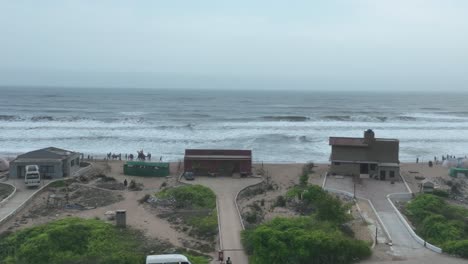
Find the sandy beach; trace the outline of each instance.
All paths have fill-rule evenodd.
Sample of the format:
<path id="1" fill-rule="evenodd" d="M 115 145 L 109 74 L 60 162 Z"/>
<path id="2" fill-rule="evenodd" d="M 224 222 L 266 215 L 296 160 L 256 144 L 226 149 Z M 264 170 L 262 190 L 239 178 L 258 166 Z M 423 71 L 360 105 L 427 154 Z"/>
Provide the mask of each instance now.
<path id="1" fill-rule="evenodd" d="M 86 218 L 93 218 L 106 219 L 105 212 L 123 209 L 127 210 L 127 224 L 132 227 L 143 231 L 148 237 L 166 241 L 177 247 L 189 247 L 193 245 L 207 243 L 189 236 L 165 219 L 159 218 L 153 209 L 146 205 L 138 203 L 139 199 L 148 194 L 153 194 L 159 191 L 163 184 L 169 187 L 180 185 L 177 180 L 183 169 L 177 161 L 170 164 L 171 176 L 161 178 L 128 176 L 123 174 L 123 165 L 125 161 L 98 161 L 93 163 L 95 173 L 99 173 L 114 178 L 119 185 L 125 180 L 133 180 L 143 185 L 143 189 L 139 191 L 117 190 L 109 190 L 98 187 L 91 182 L 81 184 L 85 190 L 94 190 L 100 193 L 102 202 L 114 196 L 116 202 L 112 202 L 89 210 L 51 209 L 45 209 L 38 212 L 38 208 L 44 208 L 48 196 L 51 192 L 46 191 L 36 198 L 29 204 L 16 216 L 0 227 L 0 232 L 13 231 L 71 216 Z M 274 206 L 279 196 L 284 196 L 291 187 L 298 184 L 304 163 L 276 164 L 254 164 L 253 174 L 263 171 L 263 180 L 272 183 L 273 188 L 260 194 L 244 198 L 240 197 L 238 201 L 241 214 L 248 212 L 253 204 L 263 203 L 262 221 L 267 221 L 277 216 L 290 217 L 299 215 L 289 208 Z M 419 192 L 419 184 L 422 178 L 433 180 L 441 188 L 447 188 L 446 181 L 451 180 L 448 174 L 448 168 L 438 165 L 431 167 L 424 163 L 401 163 L 401 174 L 413 192 Z M 326 174 L 329 168 L 329 164 L 315 164 L 313 171 L 309 175 L 309 183 L 321 186 L 324 182 Z M 368 205 L 360 202 L 360 211 L 354 206 L 352 212 L 356 219 L 361 218 L 363 213 L 372 222 L 377 222 L 375 215 Z M 352 225 L 356 236 L 371 243 L 373 235 L 371 229 L 357 223 Z M 392 260 L 392 256 L 388 254 L 389 248 L 384 245 L 380 245 L 374 249 L 373 258 L 375 262 Z M 384 186 L 390 183 L 384 181 L 370 180 L 375 184 Z M 214 257 L 216 252 L 204 252 Z M 230 188 L 230 186 L 221 186 L 220 188 Z M 404 182 L 400 181 L 405 191 Z M 241 178 L 234 181 L 244 181 Z M 222 189 L 215 191 L 223 193 Z M 208 177 L 202 181 L 209 181 Z M 193 184 L 197 183 L 196 178 Z"/>

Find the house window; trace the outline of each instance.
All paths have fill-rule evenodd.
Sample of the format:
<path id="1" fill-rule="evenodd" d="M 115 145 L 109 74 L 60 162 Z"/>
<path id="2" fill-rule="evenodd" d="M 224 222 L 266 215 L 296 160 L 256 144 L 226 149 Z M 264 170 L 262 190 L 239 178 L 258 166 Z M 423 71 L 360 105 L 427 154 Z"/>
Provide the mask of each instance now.
<path id="1" fill-rule="evenodd" d="M 387 176 L 386 175 L 386 171 L 385 170 L 381 170 L 380 172 L 380 176 L 383 177 Z"/>
<path id="2" fill-rule="evenodd" d="M 376 168 L 376 164 L 370 164 L 370 170 L 375 170 Z"/>
<path id="3" fill-rule="evenodd" d="M 334 162 L 334 165 L 338 166 L 342 163 L 339 162 Z"/>
<path id="4" fill-rule="evenodd" d="M 79 159 L 80 158 L 76 158 L 75 161 L 75 165 L 79 166 L 78 165 L 80 164 Z"/>
<path id="5" fill-rule="evenodd" d="M 75 160 L 71 160 L 71 166 L 74 166 L 75 162 Z"/>
<path id="6" fill-rule="evenodd" d="M 389 171 L 389 176 L 392 178 L 396 177 L 395 176 L 395 171 Z"/>

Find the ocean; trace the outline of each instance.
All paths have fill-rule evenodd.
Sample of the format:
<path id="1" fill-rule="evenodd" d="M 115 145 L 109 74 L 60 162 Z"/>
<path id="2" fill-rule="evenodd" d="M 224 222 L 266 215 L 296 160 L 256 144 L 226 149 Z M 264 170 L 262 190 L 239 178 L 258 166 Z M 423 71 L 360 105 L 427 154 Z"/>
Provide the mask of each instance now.
<path id="1" fill-rule="evenodd" d="M 400 139 L 400 161 L 426 160 L 445 154 L 464 156 L 468 154 L 468 94 L 458 93 L 402 93 L 263 91 L 158 90 L 146 89 L 34 88 L 14 88 L 2 87 L 0 91 L 0 155 L 10 156 L 40 148 L 52 146 L 80 152 L 100 158 L 106 153 L 134 153 L 142 149 L 156 157 L 172 161 L 182 159 L 185 148 L 211 148 L 252 149 L 255 162 L 327 162 L 330 154 L 329 136 L 361 137 L 365 129 L 374 129 L 376 137 L 395 138 Z"/>

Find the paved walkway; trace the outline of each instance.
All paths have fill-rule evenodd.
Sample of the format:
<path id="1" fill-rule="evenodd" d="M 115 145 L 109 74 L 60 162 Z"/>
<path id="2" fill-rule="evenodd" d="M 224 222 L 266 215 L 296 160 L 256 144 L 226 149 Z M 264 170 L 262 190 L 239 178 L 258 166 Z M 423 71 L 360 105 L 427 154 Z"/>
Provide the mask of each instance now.
<path id="1" fill-rule="evenodd" d="M 7 216 L 12 212 L 15 210 L 25 201 L 36 191 L 39 189 L 38 187 L 34 188 L 27 188 L 24 184 L 22 179 L 11 179 L 4 181 L 4 183 L 8 183 L 16 187 L 16 192 L 11 198 L 11 199 L 6 202 L 0 208 L 0 220 Z M 45 184 L 44 180 L 41 184 Z"/>
<path id="2" fill-rule="evenodd" d="M 387 229 L 392 239 L 393 244 L 392 248 L 394 257 L 398 259 L 401 264 L 405 263 L 409 264 L 424 263 L 431 263 L 457 264 L 466 263 L 466 260 L 450 257 L 446 255 L 436 253 L 425 248 L 414 239 L 400 220 L 395 212 L 386 198 L 387 195 L 393 193 L 406 193 L 408 192 L 403 182 L 396 182 L 392 184 L 388 181 L 381 181 L 370 179 L 363 179 L 362 184 L 356 184 L 356 196 L 370 199 Z M 345 177 L 342 179 L 338 179 L 331 175 L 327 180 L 325 187 L 342 190 L 353 193 L 354 185 L 350 177 Z M 381 262 L 372 260 L 367 260 L 362 263 L 391 263 L 386 261 Z"/>
<path id="3" fill-rule="evenodd" d="M 217 197 L 218 206 L 221 231 L 220 232 L 220 243 L 221 249 L 225 251 L 224 253 L 225 259 L 230 256 L 234 264 L 248 264 L 248 259 L 242 247 L 240 234 L 243 229 L 242 228 L 239 215 L 235 203 L 235 197 L 240 190 L 250 185 L 261 182 L 261 179 L 255 178 L 245 178 L 237 179 L 226 177 L 211 178 L 207 177 L 198 177 L 193 181 L 184 181 L 185 183 L 196 184 L 200 184 L 210 188 L 214 191 Z"/>

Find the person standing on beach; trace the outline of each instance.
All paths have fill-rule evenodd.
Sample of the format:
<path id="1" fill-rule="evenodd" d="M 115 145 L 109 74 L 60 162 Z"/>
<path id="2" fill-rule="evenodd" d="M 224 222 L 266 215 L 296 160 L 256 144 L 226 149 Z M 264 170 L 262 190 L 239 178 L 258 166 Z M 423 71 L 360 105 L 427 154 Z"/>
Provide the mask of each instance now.
<path id="1" fill-rule="evenodd" d="M 125 178 L 123 183 L 125 188 L 127 188 L 128 183 L 126 179 Z"/>

